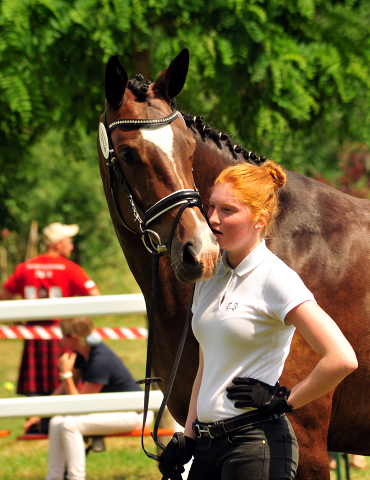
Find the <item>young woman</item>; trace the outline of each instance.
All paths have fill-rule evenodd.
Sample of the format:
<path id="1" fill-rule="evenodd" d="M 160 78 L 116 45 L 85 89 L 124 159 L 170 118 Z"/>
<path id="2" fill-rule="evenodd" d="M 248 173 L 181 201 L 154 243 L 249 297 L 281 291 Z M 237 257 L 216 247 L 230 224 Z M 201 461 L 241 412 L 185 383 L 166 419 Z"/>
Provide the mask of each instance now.
<path id="1" fill-rule="evenodd" d="M 62 319 L 60 323 L 63 336 L 62 341 L 71 353 L 64 353 L 59 361 L 60 378 L 62 382 L 52 394 L 56 395 L 67 394 L 73 395 L 80 394 L 92 394 L 104 392 L 114 392 L 137 391 L 141 390 L 119 357 L 108 347 L 101 340 L 98 334 L 94 330 L 93 323 L 89 317 L 79 317 L 72 319 Z M 49 426 L 49 458 L 47 480 L 63 480 L 66 467 L 68 480 L 84 480 L 86 473 L 84 436 L 98 436 L 131 431 L 142 427 L 143 415 L 133 411 L 128 412 L 98 413 L 94 414 L 70 416 L 56 416 L 51 419 Z M 27 422 L 25 430 L 40 419 L 34 417 Z M 147 419 L 147 427 L 153 420 L 153 412 L 149 412 Z M 82 382 L 80 390 L 76 387 Z"/>
<path id="2" fill-rule="evenodd" d="M 260 167 L 244 164 L 226 168 L 216 180 L 210 195 L 209 222 L 223 252 L 222 261 L 214 278 L 196 285 L 193 306 L 193 331 L 200 345 L 199 368 L 193 387 L 185 431 L 185 447 L 175 461 L 172 455 L 177 448 L 173 445 L 163 453 L 159 466 L 162 473 L 175 475 L 194 454 L 194 458 L 188 480 L 265 480 L 294 478 L 298 464 L 298 445 L 293 429 L 284 413 L 300 407 L 330 391 L 345 377 L 357 368 L 357 360 L 352 348 L 332 319 L 316 303 L 313 296 L 296 273 L 267 249 L 264 238 L 278 211 L 277 191 L 285 184 L 286 177 L 282 167 L 269 161 Z M 278 384 L 290 347 L 295 327 L 322 358 L 312 372 L 289 392 Z"/>

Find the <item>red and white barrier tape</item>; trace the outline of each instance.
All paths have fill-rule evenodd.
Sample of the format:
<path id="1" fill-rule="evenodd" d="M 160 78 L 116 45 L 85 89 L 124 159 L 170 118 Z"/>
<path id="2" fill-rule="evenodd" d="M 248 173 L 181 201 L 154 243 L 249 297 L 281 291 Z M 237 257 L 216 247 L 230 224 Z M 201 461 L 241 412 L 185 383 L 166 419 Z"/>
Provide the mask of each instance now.
<path id="1" fill-rule="evenodd" d="M 60 327 L 56 326 L 39 326 L 35 325 L 31 326 L 17 325 L 13 326 L 7 325 L 0 325 L 0 339 L 27 339 L 56 340 L 62 338 Z M 104 339 L 147 339 L 147 328 L 118 328 L 116 327 L 112 328 L 106 327 L 104 328 L 97 328 L 95 329 L 100 335 Z"/>

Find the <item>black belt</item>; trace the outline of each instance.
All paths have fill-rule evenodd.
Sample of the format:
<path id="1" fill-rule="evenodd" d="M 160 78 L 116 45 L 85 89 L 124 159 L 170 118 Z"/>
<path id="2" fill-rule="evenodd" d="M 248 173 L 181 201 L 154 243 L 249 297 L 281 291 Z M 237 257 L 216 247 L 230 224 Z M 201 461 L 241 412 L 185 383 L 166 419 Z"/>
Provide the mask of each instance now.
<path id="1" fill-rule="evenodd" d="M 217 436 L 229 433 L 239 428 L 255 424 L 280 418 L 284 414 L 278 413 L 248 412 L 235 417 L 228 420 L 211 423 L 202 423 L 197 420 L 192 424 L 192 428 L 197 437 L 200 438 L 203 436 L 213 438 Z"/>

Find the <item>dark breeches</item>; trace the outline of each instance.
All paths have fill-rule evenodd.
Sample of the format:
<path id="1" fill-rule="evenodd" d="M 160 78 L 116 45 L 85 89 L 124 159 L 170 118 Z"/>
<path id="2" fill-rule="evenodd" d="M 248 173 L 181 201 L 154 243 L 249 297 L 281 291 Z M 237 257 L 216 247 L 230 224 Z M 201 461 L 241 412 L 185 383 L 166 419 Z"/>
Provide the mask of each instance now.
<path id="1" fill-rule="evenodd" d="M 298 444 L 292 426 L 285 415 L 276 420 L 272 420 L 241 428 L 236 431 L 214 438 L 206 437 L 198 438 L 193 463 L 187 480 L 289 480 L 294 479 L 298 466 Z"/>

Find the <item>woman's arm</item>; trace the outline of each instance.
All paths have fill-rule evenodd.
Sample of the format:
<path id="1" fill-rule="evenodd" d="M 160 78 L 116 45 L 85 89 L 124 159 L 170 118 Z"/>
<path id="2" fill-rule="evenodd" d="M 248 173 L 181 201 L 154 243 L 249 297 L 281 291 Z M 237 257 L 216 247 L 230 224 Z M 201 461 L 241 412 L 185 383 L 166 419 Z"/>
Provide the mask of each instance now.
<path id="1" fill-rule="evenodd" d="M 187 418 L 184 431 L 184 435 L 194 439 L 195 435 L 192 429 L 192 424 L 197 417 L 197 402 L 201 383 L 202 379 L 204 362 L 203 355 L 202 351 L 199 345 L 199 364 L 197 374 L 194 381 L 192 391 Z"/>
<path id="2" fill-rule="evenodd" d="M 92 383 L 87 381 L 83 383 L 80 392 L 76 385 L 78 385 L 78 381 L 74 375 L 70 377 L 63 381 L 62 385 L 64 391 L 63 393 L 67 395 L 89 394 L 98 393 L 102 390 L 103 384 Z"/>
<path id="3" fill-rule="evenodd" d="M 76 353 L 69 353 L 67 352 L 60 357 L 58 364 L 59 369 L 62 374 L 67 374 L 72 371 L 72 375 L 64 379 L 62 383 L 53 394 L 59 394 L 74 395 L 83 394 L 98 393 L 103 389 L 103 384 L 99 384 L 90 382 L 84 382 L 81 388 L 81 391 L 78 390 L 77 386 L 81 377 L 81 373 L 79 369 L 73 368 L 76 358 Z"/>
<path id="4" fill-rule="evenodd" d="M 287 315 L 288 321 L 293 324 L 313 349 L 322 357 L 309 375 L 301 382 L 292 388 L 288 401 L 293 408 L 298 408 L 322 396 L 334 388 L 348 375 L 356 369 L 358 365 L 356 356 L 351 346 L 331 317 L 324 312 L 314 301 L 308 301 L 292 309 Z"/>
<path id="5" fill-rule="evenodd" d="M 27 419 L 27 420 L 24 424 L 23 428 L 24 432 L 24 434 L 28 434 L 28 430 L 32 425 L 36 425 L 39 431 L 41 431 L 41 417 L 38 417 L 34 416 L 36 417 L 31 417 Z"/>

